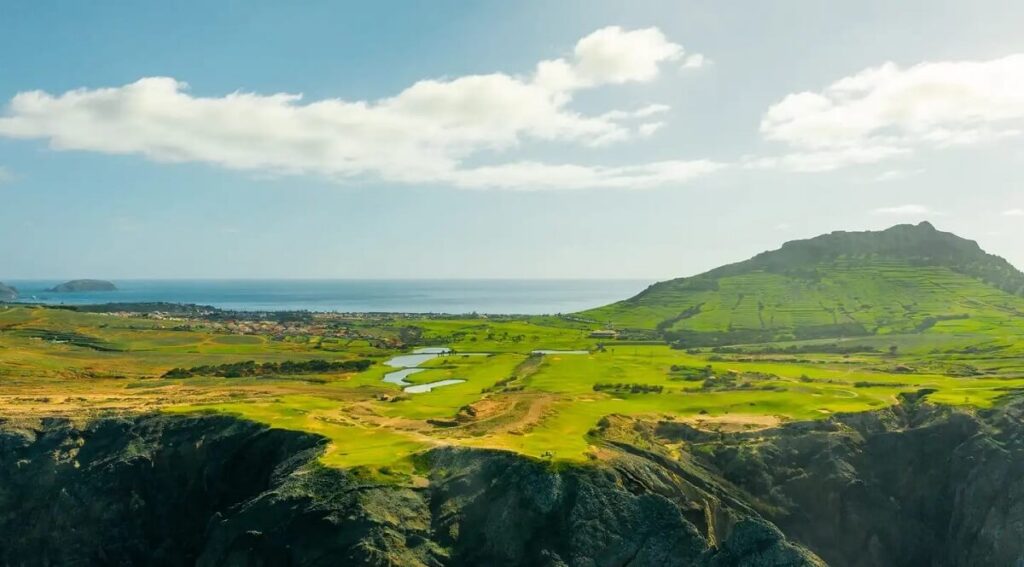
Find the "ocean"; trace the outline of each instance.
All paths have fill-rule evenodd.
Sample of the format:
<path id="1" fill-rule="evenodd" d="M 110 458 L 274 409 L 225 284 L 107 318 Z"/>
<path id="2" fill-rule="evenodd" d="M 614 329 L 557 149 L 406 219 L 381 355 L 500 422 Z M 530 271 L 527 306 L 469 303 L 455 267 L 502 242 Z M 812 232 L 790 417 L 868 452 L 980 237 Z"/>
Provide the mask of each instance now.
<path id="1" fill-rule="evenodd" d="M 21 292 L 18 301 L 70 305 L 122 302 L 165 302 L 210 305 L 221 309 L 251 311 L 392 312 L 465 314 L 470 313 L 505 314 L 545 314 L 568 313 L 599 306 L 633 296 L 654 282 L 646 280 L 114 280 L 119 291 L 107 292 L 56 293 L 43 291 L 63 282 L 56 280 L 4 280 Z"/>

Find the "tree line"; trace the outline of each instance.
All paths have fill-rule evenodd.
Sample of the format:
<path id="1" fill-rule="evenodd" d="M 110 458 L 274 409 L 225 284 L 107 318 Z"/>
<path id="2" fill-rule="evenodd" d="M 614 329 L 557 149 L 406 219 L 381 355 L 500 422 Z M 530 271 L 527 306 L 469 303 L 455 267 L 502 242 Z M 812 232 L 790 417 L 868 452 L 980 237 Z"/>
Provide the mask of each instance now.
<path id="1" fill-rule="evenodd" d="M 372 365 L 372 361 L 367 359 L 336 361 L 330 361 L 319 359 L 305 361 L 291 361 L 258 363 L 254 361 L 247 361 L 217 365 L 207 365 L 188 368 L 174 368 L 163 374 L 163 378 L 188 378 L 196 376 L 210 376 L 230 378 L 276 375 L 319 374 L 334 372 L 361 372 L 366 370 Z"/>

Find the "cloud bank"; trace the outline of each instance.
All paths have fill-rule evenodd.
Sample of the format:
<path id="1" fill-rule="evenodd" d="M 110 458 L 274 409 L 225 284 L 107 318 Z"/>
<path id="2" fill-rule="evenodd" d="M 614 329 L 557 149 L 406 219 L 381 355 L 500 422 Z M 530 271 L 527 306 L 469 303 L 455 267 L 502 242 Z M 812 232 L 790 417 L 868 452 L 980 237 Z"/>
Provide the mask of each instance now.
<path id="1" fill-rule="evenodd" d="M 872 211 L 875 215 L 908 216 L 942 216 L 943 213 L 934 210 L 927 206 L 916 204 L 908 204 L 904 205 L 878 208 Z"/>
<path id="2" fill-rule="evenodd" d="M 654 137 L 664 128 L 669 105 L 657 104 L 587 115 L 571 108 L 575 95 L 583 91 L 653 81 L 666 69 L 693 70 L 712 64 L 703 54 L 686 52 L 656 28 L 629 30 L 610 25 L 581 38 L 566 56 L 538 62 L 532 71 L 523 75 L 496 73 L 417 81 L 394 96 L 371 100 L 327 99 L 307 102 L 300 94 L 236 92 L 222 96 L 196 96 L 183 81 L 168 77 L 147 77 L 119 87 L 72 90 L 58 94 L 36 91 L 17 93 L 0 119 L 0 136 L 46 140 L 52 149 L 140 155 L 159 162 L 196 162 L 258 173 L 320 175 L 339 181 L 373 179 L 406 184 L 437 184 L 470 189 L 523 189 L 643 188 L 683 183 L 734 165 L 743 169 L 820 172 L 908 157 L 923 150 L 978 144 L 1020 135 L 1024 129 L 1024 53 L 986 61 L 926 62 L 904 68 L 890 62 L 838 79 L 821 90 L 788 94 L 764 111 L 758 130 L 764 140 L 782 145 L 782 152 L 741 157 L 729 164 L 707 159 L 687 159 L 607 165 L 517 160 L 515 151 L 539 142 L 597 149 Z M 877 175 L 877 181 L 891 181 L 905 176 L 897 169 Z"/>
<path id="3" fill-rule="evenodd" d="M 284 174 L 317 174 L 341 181 L 366 177 L 411 184 L 435 183 L 467 188 L 531 189 L 617 187 L 644 187 L 683 182 L 723 167 L 708 160 L 668 161 L 613 167 L 508 160 L 505 153 L 532 141 L 556 142 L 585 147 L 602 147 L 652 135 L 662 124 L 649 118 L 669 110 L 663 104 L 588 116 L 569 108 L 576 91 L 626 83 L 654 81 L 665 64 L 684 60 L 684 48 L 668 40 L 657 28 L 626 30 L 615 26 L 600 29 L 579 40 L 570 57 L 541 61 L 528 77 L 498 73 L 419 81 L 389 99 L 352 101 L 333 99 L 305 102 L 300 94 L 260 94 L 241 92 L 212 97 L 192 96 L 186 83 L 167 77 L 148 77 L 119 87 L 75 90 L 55 95 L 40 91 L 17 93 L 0 122 L 0 136 L 47 140 L 52 149 L 140 155 L 160 162 L 201 162 L 233 169 Z"/>
<path id="4" fill-rule="evenodd" d="M 794 152 L 762 165 L 801 171 L 821 171 L 908 155 L 921 149 L 971 145 L 1019 135 L 1024 124 L 1024 53 L 987 61 L 954 61 L 921 63 L 904 69 L 891 62 L 837 80 L 820 92 L 805 92 L 790 94 L 769 108 L 761 120 L 760 131 L 764 138 L 786 144 Z"/>

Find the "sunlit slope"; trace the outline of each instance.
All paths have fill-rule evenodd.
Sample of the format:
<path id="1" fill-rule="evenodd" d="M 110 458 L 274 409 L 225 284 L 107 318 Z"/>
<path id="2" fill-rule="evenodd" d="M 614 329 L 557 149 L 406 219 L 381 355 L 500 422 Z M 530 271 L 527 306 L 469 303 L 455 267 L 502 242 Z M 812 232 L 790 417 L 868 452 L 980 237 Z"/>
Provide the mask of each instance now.
<path id="1" fill-rule="evenodd" d="M 631 299 L 582 313 L 587 318 L 618 328 L 659 329 L 671 337 L 696 344 L 916 332 L 940 329 L 983 331 L 1024 324 L 1024 275 L 1003 259 L 985 253 L 976 243 L 936 230 L 928 223 L 915 226 L 901 225 L 882 232 L 834 233 L 808 240 L 787 243 L 779 250 L 763 253 L 748 261 L 723 267 L 701 275 L 658 283 Z"/>

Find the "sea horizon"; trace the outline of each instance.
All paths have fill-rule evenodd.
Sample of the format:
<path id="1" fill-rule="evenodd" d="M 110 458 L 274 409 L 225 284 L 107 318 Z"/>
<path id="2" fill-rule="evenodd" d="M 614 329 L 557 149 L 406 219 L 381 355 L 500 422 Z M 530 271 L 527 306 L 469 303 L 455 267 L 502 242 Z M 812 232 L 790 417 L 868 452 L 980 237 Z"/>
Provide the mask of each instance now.
<path id="1" fill-rule="evenodd" d="M 569 313 L 603 305 L 631 297 L 651 284 L 655 280 L 622 278 L 597 279 L 591 278 L 283 278 L 223 278 L 111 279 L 118 289 L 110 292 L 51 292 L 46 290 L 67 280 L 58 278 L 4 280 L 19 291 L 17 302 L 53 305 L 71 305 L 160 302 L 205 305 L 227 310 L 244 311 L 285 311 L 467 314 L 471 313 L 533 315 Z"/>

